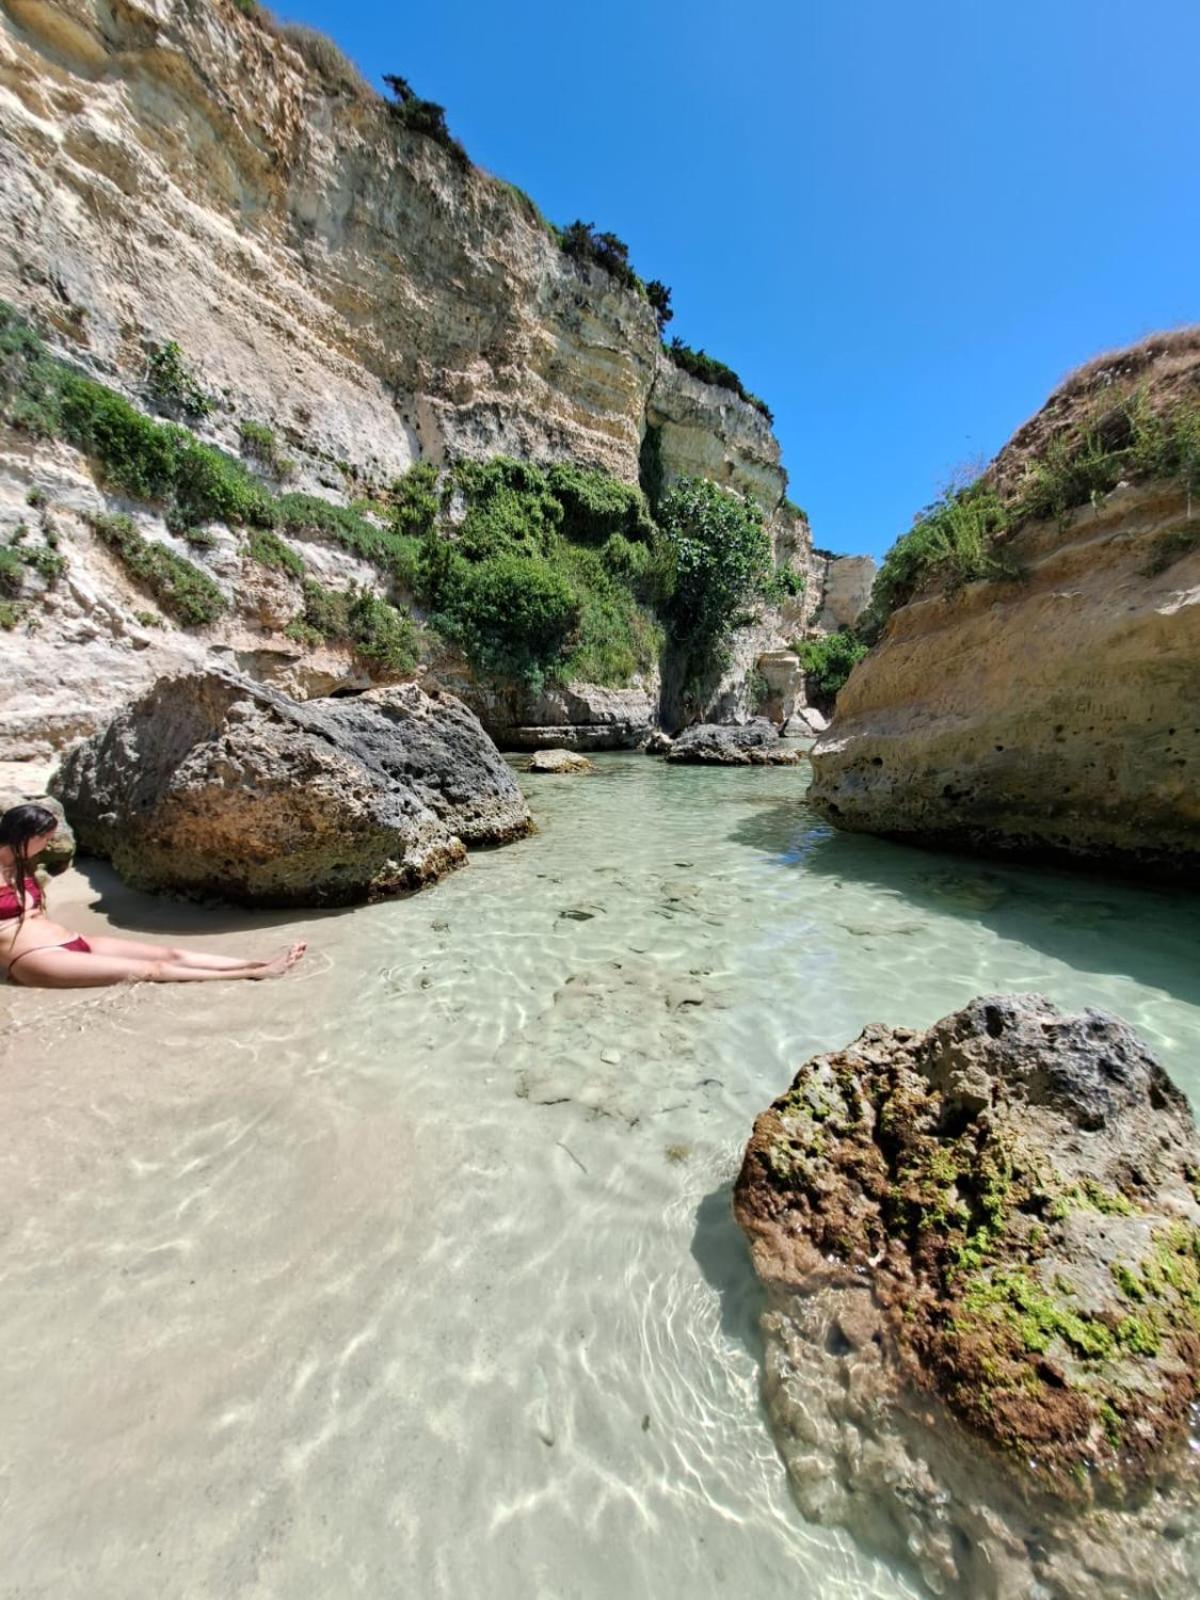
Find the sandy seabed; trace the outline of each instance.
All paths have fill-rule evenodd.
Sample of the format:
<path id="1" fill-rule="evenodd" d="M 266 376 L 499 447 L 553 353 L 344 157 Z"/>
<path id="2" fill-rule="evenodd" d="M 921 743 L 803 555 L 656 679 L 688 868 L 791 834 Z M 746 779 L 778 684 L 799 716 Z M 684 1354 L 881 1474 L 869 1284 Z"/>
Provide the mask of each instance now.
<path id="1" fill-rule="evenodd" d="M 4 1136 L 0 1154 L 0 1588 L 4 1600 L 422 1595 L 670 1600 L 670 1596 L 907 1597 L 911 1581 L 795 1511 L 759 1401 L 758 1292 L 729 1209 L 729 1187 L 753 1119 L 812 1050 L 843 1045 L 869 1019 L 923 1026 L 980 991 L 1039 988 L 1062 1006 L 1106 1005 L 1140 1028 L 1187 1090 L 1197 1091 L 1200 1021 L 1193 907 L 1168 895 L 974 864 L 831 835 L 805 811 L 800 770 L 678 770 L 638 757 L 602 757 L 596 777 L 526 781 L 542 830 L 408 901 L 299 919 L 188 907 L 127 892 L 99 865 L 53 881 L 53 915 L 71 926 L 260 955 L 305 936 L 313 953 L 281 981 L 60 993 L 4 990 Z"/>

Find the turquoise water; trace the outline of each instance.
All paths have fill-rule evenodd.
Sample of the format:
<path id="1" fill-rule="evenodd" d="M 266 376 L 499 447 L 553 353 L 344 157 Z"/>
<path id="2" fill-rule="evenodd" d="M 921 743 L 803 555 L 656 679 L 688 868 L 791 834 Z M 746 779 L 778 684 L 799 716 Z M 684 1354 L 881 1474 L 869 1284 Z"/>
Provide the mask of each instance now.
<path id="1" fill-rule="evenodd" d="M 1200 1096 L 1200 974 L 1195 900 L 1042 870 L 1003 868 L 832 833 L 806 812 L 804 769 L 679 769 L 636 756 L 598 756 L 595 776 L 524 778 L 540 831 L 411 900 L 301 922 L 314 951 L 301 976 L 280 983 L 65 996 L 12 994 L 0 1250 L 0 1593 L 27 1596 L 538 1596 L 647 1600 L 676 1596 L 900 1597 L 910 1580 L 795 1511 L 759 1400 L 758 1292 L 729 1209 L 729 1190 L 751 1124 L 810 1052 L 843 1046 L 870 1020 L 923 1026 L 983 991 L 1039 989 L 1062 1007 L 1102 1006 L 1136 1025 L 1193 1100 Z M 58 890 L 55 910 L 80 924 L 261 952 L 285 937 L 276 919 L 194 911 L 125 893 L 99 869 Z"/>

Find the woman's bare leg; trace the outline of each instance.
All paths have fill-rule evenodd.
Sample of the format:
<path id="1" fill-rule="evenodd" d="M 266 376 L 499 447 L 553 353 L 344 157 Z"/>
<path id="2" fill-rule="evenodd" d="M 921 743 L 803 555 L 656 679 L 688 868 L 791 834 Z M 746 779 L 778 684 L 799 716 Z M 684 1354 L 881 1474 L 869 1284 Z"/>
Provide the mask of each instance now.
<path id="1" fill-rule="evenodd" d="M 255 960 L 148 943 L 144 943 L 108 936 L 89 937 L 88 941 L 93 952 L 99 955 L 124 959 L 161 962 L 166 961 L 176 965 L 204 971 L 228 972 L 238 969 L 267 965 L 270 960 L 278 960 L 278 955 L 267 960 Z M 297 952 L 296 959 L 308 948 L 303 940 L 278 954 Z"/>
<path id="2" fill-rule="evenodd" d="M 250 979 L 258 980 L 283 975 L 304 953 L 288 951 L 267 962 L 217 970 L 204 970 L 162 960 L 146 961 L 93 953 L 73 952 L 52 948 L 33 952 L 10 968 L 10 979 L 24 986 L 63 988 L 110 986 L 128 982 L 195 982 Z"/>

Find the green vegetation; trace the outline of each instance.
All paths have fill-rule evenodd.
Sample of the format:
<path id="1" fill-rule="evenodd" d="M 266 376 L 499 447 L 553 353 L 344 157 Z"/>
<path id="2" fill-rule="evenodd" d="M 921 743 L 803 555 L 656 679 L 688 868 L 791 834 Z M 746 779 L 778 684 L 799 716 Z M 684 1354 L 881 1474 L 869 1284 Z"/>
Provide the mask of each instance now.
<path id="1" fill-rule="evenodd" d="M 674 318 L 674 312 L 670 305 L 672 290 L 659 280 L 655 279 L 645 285 L 646 296 L 655 313 L 658 332 L 661 338 L 667 324 Z"/>
<path id="2" fill-rule="evenodd" d="M 34 330 L 10 308 L 0 304 L 0 410 L 5 420 L 40 437 L 60 437 L 90 456 L 97 478 L 110 490 L 160 509 L 169 527 L 200 551 L 216 544 L 207 522 L 245 530 L 247 555 L 265 567 L 303 579 L 306 565 L 284 537 L 332 541 L 410 592 L 481 673 L 535 688 L 549 678 L 623 685 L 658 662 L 667 624 L 698 672 L 719 660 L 729 630 L 755 597 L 782 598 L 800 588 L 795 574 L 771 572 L 769 544 L 758 507 L 705 482 L 682 482 L 661 500 L 661 532 L 643 490 L 596 471 L 564 463 L 545 469 L 505 458 L 457 464 L 441 474 L 430 462 L 418 463 L 390 487 L 349 508 L 300 492 L 274 494 L 242 461 L 199 441 L 182 425 L 145 416 L 121 396 L 50 354 Z M 162 545 L 144 539 L 128 517 L 100 517 L 95 530 L 168 613 L 188 627 L 210 622 L 226 608 L 219 588 L 202 570 Z M 293 624 L 296 635 L 349 640 L 364 659 L 392 667 L 415 660 L 412 629 L 398 611 L 364 592 L 332 599 L 316 584 Z M 178 346 L 166 345 L 156 366 L 165 403 L 192 408 Z M 273 430 L 245 418 L 239 428 L 242 450 L 264 464 L 282 467 Z M 48 534 L 46 550 L 6 562 L 0 581 L 11 589 L 11 568 L 35 564 L 49 578 L 62 567 Z M 655 430 L 648 430 L 643 465 L 658 494 L 663 483 Z"/>
<path id="3" fill-rule="evenodd" d="M 296 577 L 303 577 L 306 569 L 300 556 L 275 533 L 268 529 L 253 529 L 248 539 L 247 552 L 252 559 L 268 569 L 282 571 Z"/>
<path id="4" fill-rule="evenodd" d="M 173 340 L 165 344 L 151 346 L 148 357 L 147 390 L 158 408 L 170 416 L 193 422 L 205 419 L 215 408 L 215 398 L 205 390 L 185 359 L 179 345 Z"/>
<path id="5" fill-rule="evenodd" d="M 345 592 L 331 590 L 312 579 L 306 579 L 303 586 L 303 609 L 286 630 L 289 636 L 301 643 L 313 644 L 323 641 L 347 644 L 370 665 L 398 673 L 411 672 L 419 657 L 414 626 L 410 618 L 367 590 L 353 586 Z"/>
<path id="6" fill-rule="evenodd" d="M 641 493 L 602 474 L 566 465 L 546 469 L 501 457 L 483 463 L 461 462 L 453 469 L 449 488 L 461 490 L 467 509 L 457 533 L 442 527 L 424 497 L 433 491 L 420 483 L 413 495 L 424 523 L 412 586 L 440 631 L 460 645 L 477 671 L 537 689 L 548 676 L 621 684 L 654 663 L 663 634 L 647 608 L 663 590 L 663 552 Z M 396 514 L 399 527 L 419 524 L 404 508 Z"/>
<path id="7" fill-rule="evenodd" d="M 24 614 L 24 609 L 10 599 L 0 599 L 0 628 L 10 632 L 17 627 Z"/>
<path id="8" fill-rule="evenodd" d="M 1011 526 L 1008 511 L 998 495 L 981 481 L 965 489 L 950 492 L 918 514 L 911 529 L 887 551 L 875 580 L 871 602 L 871 619 L 880 625 L 897 608 L 909 602 L 934 573 L 950 588 L 985 577 L 1011 575 L 1011 570 L 992 554 L 993 542 Z"/>
<path id="9" fill-rule="evenodd" d="M 201 626 L 212 622 L 227 609 L 221 591 L 208 575 L 164 546 L 145 540 L 127 515 L 95 515 L 89 522 L 97 535 L 118 557 L 131 577 L 150 592 L 161 608 L 183 626 Z"/>
<path id="10" fill-rule="evenodd" d="M 447 151 L 458 166 L 464 169 L 470 169 L 471 163 L 463 144 L 452 136 L 447 125 L 444 107 L 434 102 L 422 99 L 415 94 L 407 80 L 395 74 L 383 74 L 383 80 L 394 97 L 388 103 L 388 110 L 394 121 L 407 130 L 427 137 Z"/>
<path id="11" fill-rule="evenodd" d="M 933 581 L 949 589 L 979 579 L 1013 579 L 1021 575 L 1003 549 L 1005 539 L 1028 521 L 1052 518 L 1064 522 L 1077 507 L 1096 503 L 1123 481 L 1156 479 L 1177 482 L 1192 496 L 1200 486 L 1200 404 L 1183 400 L 1162 411 L 1152 410 L 1145 390 L 1139 389 L 1051 439 L 1014 492 L 1003 498 L 985 476 L 965 488 L 951 491 L 917 515 L 912 528 L 898 540 L 884 558 L 871 596 L 871 629 L 876 632 L 893 612 Z M 1144 572 L 1151 577 L 1200 544 L 1200 536 L 1182 528 L 1157 540 Z"/>
<path id="12" fill-rule="evenodd" d="M 0 547 L 0 594 L 14 601 L 22 591 L 26 569 L 36 572 L 49 587 L 67 570 L 67 558 L 57 550 L 58 536 L 51 526 L 42 529 L 42 542 L 33 545 L 25 543 L 31 531 L 27 523 L 21 522 L 13 531 L 6 546 Z"/>
<path id="13" fill-rule="evenodd" d="M 759 411 L 769 423 L 773 423 L 773 414 L 763 400 L 746 389 L 737 373 L 726 365 L 709 356 L 703 349 L 697 350 L 690 347 L 677 337 L 673 337 L 669 345 L 663 344 L 664 351 L 676 365 L 703 382 L 730 390 Z"/>
<path id="14" fill-rule="evenodd" d="M 763 597 L 771 604 L 778 606 L 803 594 L 807 586 L 805 577 L 790 567 L 785 567 L 774 570 L 763 583 L 762 590 Z"/>
<path id="15" fill-rule="evenodd" d="M 965 1293 L 957 1320 L 968 1327 L 973 1316 L 1005 1324 L 1013 1330 L 1022 1349 L 1032 1354 L 1044 1354 L 1056 1337 L 1061 1337 L 1078 1355 L 1086 1359 L 1108 1359 L 1121 1347 L 1139 1353 L 1155 1354 L 1158 1346 L 1148 1351 L 1140 1347 L 1149 1337 L 1145 1324 L 1133 1318 L 1125 1319 L 1114 1329 L 1101 1319 L 1072 1310 L 1059 1295 L 1051 1294 L 1025 1269 L 996 1270 L 990 1277 L 976 1279 Z"/>
<path id="16" fill-rule="evenodd" d="M 239 424 L 239 438 L 243 454 L 258 462 L 275 477 L 281 479 L 287 477 L 293 469 L 293 463 L 281 453 L 276 435 L 271 428 L 249 419 L 242 419 Z"/>
<path id="17" fill-rule="evenodd" d="M 658 517 L 674 566 L 674 583 L 665 607 L 667 625 L 676 643 L 687 648 L 690 662 L 689 676 L 699 676 L 724 662 L 727 636 L 748 604 L 760 593 L 771 572 L 771 552 L 760 509 L 751 501 L 726 492 L 707 480 L 683 479 L 662 498 Z"/>
<path id="18" fill-rule="evenodd" d="M 868 646 L 852 629 L 844 627 L 834 633 L 793 644 L 807 678 L 809 689 L 826 702 L 832 702 L 847 680 L 854 666 L 867 654 Z"/>
<path id="19" fill-rule="evenodd" d="M 625 288 L 645 292 L 645 286 L 630 265 L 628 246 L 614 233 L 597 231 L 592 223 L 576 220 L 560 231 L 559 240 L 563 252 L 573 259 L 584 264 L 599 266 Z M 669 301 L 669 290 L 665 296 Z"/>

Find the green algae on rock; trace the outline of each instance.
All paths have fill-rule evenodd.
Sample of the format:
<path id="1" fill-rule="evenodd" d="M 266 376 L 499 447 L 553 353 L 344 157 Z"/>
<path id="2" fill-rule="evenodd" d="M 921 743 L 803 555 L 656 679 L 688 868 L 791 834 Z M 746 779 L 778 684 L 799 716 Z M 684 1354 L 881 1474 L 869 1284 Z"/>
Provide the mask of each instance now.
<path id="1" fill-rule="evenodd" d="M 1185 1101 L 1128 1027 L 1097 1012 L 1066 1018 L 1039 996 L 982 998 L 923 1033 L 871 1025 L 850 1049 L 806 1062 L 789 1091 L 758 1119 L 737 1184 L 735 1207 L 768 1293 L 768 1396 L 804 1508 L 914 1555 L 929 1581 L 986 1594 L 1026 1593 L 993 1584 L 984 1569 L 1023 1571 L 1057 1595 L 1072 1560 L 1113 1579 L 1129 1565 L 1129 1594 L 1177 1592 L 1140 1587 L 1135 1553 L 1165 1518 L 1174 1492 L 1186 1500 L 1195 1495 L 1194 1465 L 1184 1447 L 1200 1387 L 1200 1209 L 1194 1187 L 1200 1145 Z M 842 1393 L 837 1421 L 821 1441 L 837 1462 L 843 1491 L 815 1494 L 806 1456 L 795 1449 L 800 1412 L 810 1445 L 821 1434 L 814 1395 L 799 1395 L 801 1373 Z M 899 1443 L 889 1472 L 869 1470 L 843 1435 L 859 1401 L 864 1427 L 894 1426 Z"/>

